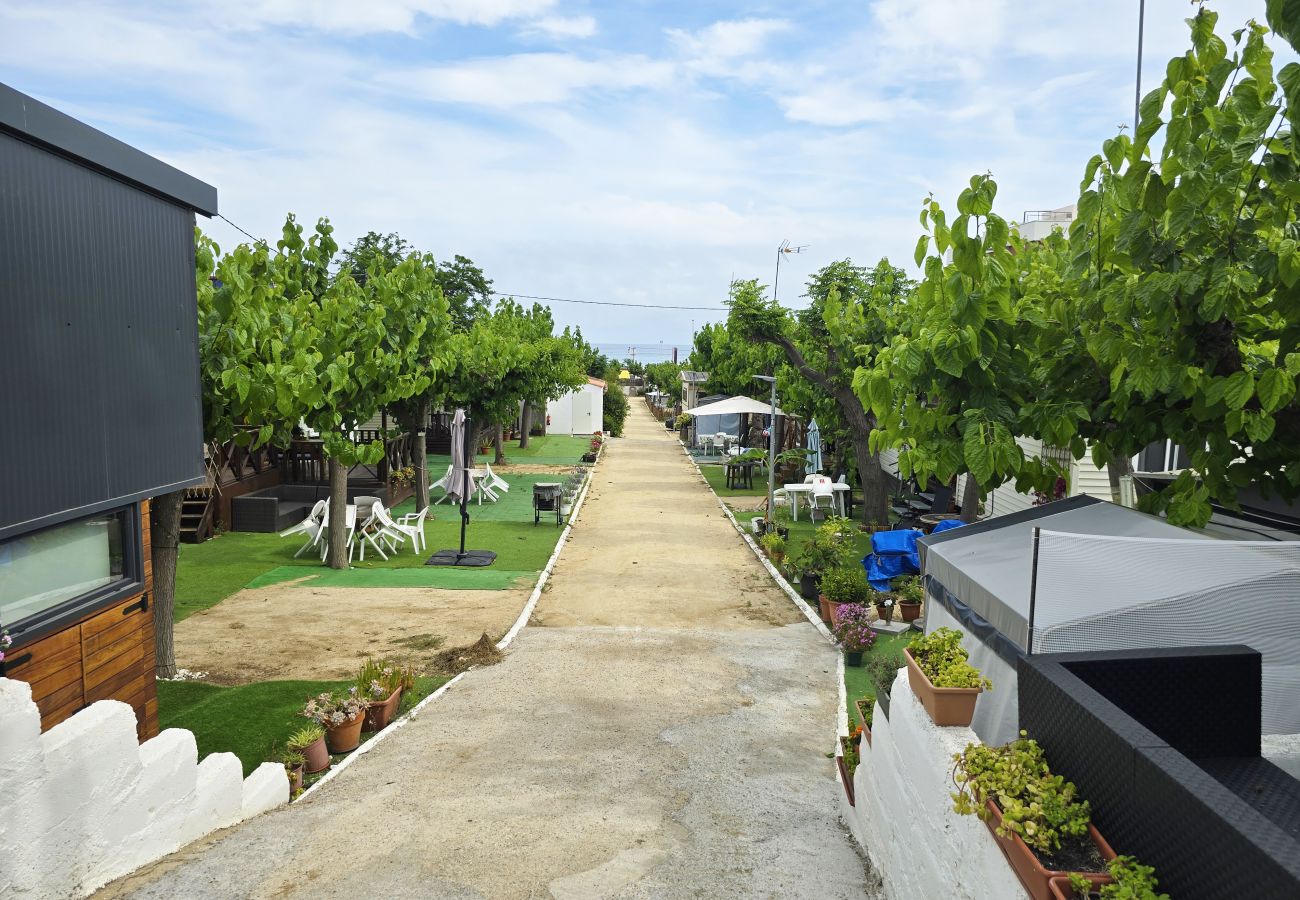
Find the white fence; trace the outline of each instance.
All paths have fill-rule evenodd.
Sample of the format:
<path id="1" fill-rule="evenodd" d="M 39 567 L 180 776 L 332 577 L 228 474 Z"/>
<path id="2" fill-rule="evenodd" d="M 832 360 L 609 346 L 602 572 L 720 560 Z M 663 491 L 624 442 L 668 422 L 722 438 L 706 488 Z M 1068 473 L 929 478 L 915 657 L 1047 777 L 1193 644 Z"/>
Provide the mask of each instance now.
<path id="1" fill-rule="evenodd" d="M 39 714 L 27 682 L 0 678 L 0 873 L 0 897 L 55 898 L 85 896 L 110 881 L 162 857 L 207 834 L 289 801 L 289 784 L 282 765 L 266 762 L 245 780 L 239 758 L 229 753 L 212 754 L 199 763 L 193 733 L 171 728 L 142 744 L 137 742 L 135 716 L 130 705 L 111 700 L 97 702 L 42 735 Z"/>

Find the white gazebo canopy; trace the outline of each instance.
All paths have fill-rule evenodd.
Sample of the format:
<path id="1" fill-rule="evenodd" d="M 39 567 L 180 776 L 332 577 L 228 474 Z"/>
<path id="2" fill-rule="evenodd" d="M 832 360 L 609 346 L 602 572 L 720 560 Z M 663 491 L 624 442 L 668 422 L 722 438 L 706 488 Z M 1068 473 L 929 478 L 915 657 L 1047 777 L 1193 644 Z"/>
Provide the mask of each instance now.
<path id="1" fill-rule="evenodd" d="M 771 411 L 771 404 L 746 397 L 734 397 L 686 410 L 689 414 L 696 417 L 746 414 L 769 415 Z M 779 416 L 784 416 L 783 411 L 778 407 L 775 413 Z"/>

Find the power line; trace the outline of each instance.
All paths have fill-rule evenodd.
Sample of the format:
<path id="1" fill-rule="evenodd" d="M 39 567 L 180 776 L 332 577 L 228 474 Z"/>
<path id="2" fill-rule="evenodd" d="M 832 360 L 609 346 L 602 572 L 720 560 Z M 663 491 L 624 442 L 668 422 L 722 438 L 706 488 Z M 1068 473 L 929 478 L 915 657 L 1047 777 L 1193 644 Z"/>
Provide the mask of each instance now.
<path id="1" fill-rule="evenodd" d="M 628 303 L 596 300 L 582 300 L 566 298 L 528 295 L 493 290 L 491 293 L 498 296 L 554 302 L 574 303 L 575 304 L 674 310 L 698 310 L 718 312 L 725 310 L 723 306 L 713 307 Z"/>
<path id="2" fill-rule="evenodd" d="M 676 310 L 723 311 L 725 307 L 716 307 L 623 303 L 614 301 L 584 300 L 520 294 L 495 290 L 490 292 L 496 296 L 554 302 L 572 303 L 574 304 Z M 232 221 L 218 211 L 217 216 L 245 236 L 257 243 L 268 244 L 264 239 L 256 237 Z"/>

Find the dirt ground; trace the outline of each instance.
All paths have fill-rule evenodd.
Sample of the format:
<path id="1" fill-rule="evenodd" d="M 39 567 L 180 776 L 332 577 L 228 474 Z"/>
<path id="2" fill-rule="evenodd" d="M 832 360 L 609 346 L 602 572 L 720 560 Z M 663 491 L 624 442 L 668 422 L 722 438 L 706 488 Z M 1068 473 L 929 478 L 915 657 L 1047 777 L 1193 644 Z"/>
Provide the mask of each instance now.
<path id="1" fill-rule="evenodd" d="M 627 434 L 599 466 L 574 533 L 581 538 L 570 539 L 531 623 L 551 627 L 602 625 L 661 627 L 764 627 L 804 621 L 800 613 L 774 584 L 730 525 L 710 489 L 682 453 L 675 439 L 637 405 L 627 424 Z"/>
<path id="2" fill-rule="evenodd" d="M 243 590 L 208 610 L 196 613 L 175 626 L 176 659 L 183 668 L 209 673 L 208 681 L 221 684 L 242 684 L 271 679 L 340 679 L 352 677 L 365 656 L 388 656 L 421 665 L 423 671 L 439 670 L 438 651 L 474 644 L 485 631 L 497 639 L 515 622 L 532 589 L 485 591 L 420 588 L 310 588 L 286 583 Z"/>

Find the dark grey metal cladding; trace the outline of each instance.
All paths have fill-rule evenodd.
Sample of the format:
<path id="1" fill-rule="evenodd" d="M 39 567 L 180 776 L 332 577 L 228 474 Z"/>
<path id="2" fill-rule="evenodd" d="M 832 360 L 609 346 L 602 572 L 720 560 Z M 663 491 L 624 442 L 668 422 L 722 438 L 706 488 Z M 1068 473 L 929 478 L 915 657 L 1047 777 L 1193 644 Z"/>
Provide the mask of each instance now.
<path id="1" fill-rule="evenodd" d="M 203 472 L 192 210 L 0 131 L 0 539 L 201 481 Z"/>
<path id="2" fill-rule="evenodd" d="M 115 178 L 127 180 L 191 209 L 209 216 L 217 214 L 217 192 L 215 188 L 141 151 L 5 85 L 0 83 L 0 133 L 9 132 L 87 164 Z"/>

